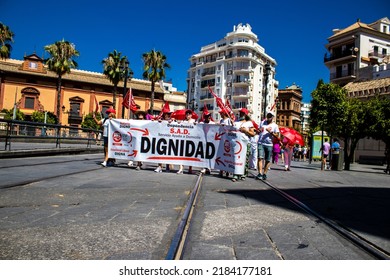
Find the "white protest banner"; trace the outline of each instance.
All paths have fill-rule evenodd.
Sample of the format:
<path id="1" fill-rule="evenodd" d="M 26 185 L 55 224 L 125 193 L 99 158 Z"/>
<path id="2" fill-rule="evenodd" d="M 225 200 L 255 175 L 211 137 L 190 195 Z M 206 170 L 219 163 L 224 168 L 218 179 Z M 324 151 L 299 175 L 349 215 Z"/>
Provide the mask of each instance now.
<path id="1" fill-rule="evenodd" d="M 243 138 L 241 133 L 231 126 L 224 126 L 213 124 L 197 124 L 160 121 L 134 120 L 114 119 L 109 121 L 109 144 L 108 148 L 109 158 L 158 163 L 184 165 L 222 170 L 239 174 L 244 174 L 245 162 L 248 141 Z"/>

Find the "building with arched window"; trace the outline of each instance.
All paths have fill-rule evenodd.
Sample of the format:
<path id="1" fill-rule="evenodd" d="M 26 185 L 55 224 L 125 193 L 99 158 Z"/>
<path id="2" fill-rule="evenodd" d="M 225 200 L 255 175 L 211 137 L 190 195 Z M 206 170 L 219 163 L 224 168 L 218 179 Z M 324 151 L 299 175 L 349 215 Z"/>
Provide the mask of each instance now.
<path id="1" fill-rule="evenodd" d="M 9 59 L 0 61 L 0 109 L 12 109 L 15 105 L 25 116 L 30 121 L 33 111 L 47 111 L 56 114 L 57 102 L 57 78 L 56 74 L 48 70 L 39 56 L 33 54 L 24 57 L 24 60 Z M 104 114 L 106 109 L 113 106 L 113 84 L 101 73 L 79 70 L 71 70 L 70 74 L 65 74 L 62 78 L 61 88 L 60 109 L 59 122 L 64 125 L 79 127 L 85 115 L 94 111 L 96 107 L 95 98 L 98 103 L 98 110 Z M 169 101 L 171 110 L 181 109 L 186 107 L 186 96 L 184 92 L 170 91 L 171 85 L 166 86 L 166 82 L 162 87 L 156 82 L 155 91 L 154 111 L 158 113 L 162 108 L 165 101 Z M 131 88 L 134 99 L 140 110 L 146 111 L 150 106 L 151 82 L 133 78 L 127 84 L 127 89 Z M 118 117 L 122 116 L 123 107 L 122 106 L 123 96 L 125 92 L 123 82 L 119 82 L 117 90 L 116 109 Z"/>

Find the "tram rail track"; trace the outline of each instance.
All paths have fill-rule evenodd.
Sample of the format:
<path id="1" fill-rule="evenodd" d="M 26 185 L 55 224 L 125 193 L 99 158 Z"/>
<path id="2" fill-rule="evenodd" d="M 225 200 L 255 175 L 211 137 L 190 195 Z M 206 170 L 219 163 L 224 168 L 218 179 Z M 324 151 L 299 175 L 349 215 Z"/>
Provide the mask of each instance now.
<path id="1" fill-rule="evenodd" d="M 290 195 L 267 181 L 262 181 L 269 187 L 283 197 L 307 213 L 316 218 L 322 222 L 335 231 L 343 237 L 367 253 L 376 258 L 382 260 L 390 260 L 390 253 L 369 241 L 347 227 L 339 223 L 336 223 L 324 217 L 312 209 L 296 198 Z"/>
<path id="2" fill-rule="evenodd" d="M 279 195 L 305 212 L 305 213 L 319 221 L 335 232 L 340 236 L 359 249 L 373 257 L 374 259 L 383 260 L 390 260 L 390 253 L 384 249 L 363 237 L 341 223 L 335 222 L 323 216 L 295 197 L 275 186 L 268 181 L 260 181 L 262 182 Z M 168 260 L 180 260 L 184 253 L 185 243 L 187 242 L 187 238 L 191 225 L 193 212 L 196 211 L 196 204 L 198 201 L 198 197 L 201 190 L 201 185 L 203 177 L 203 174 L 199 174 L 199 177 L 187 202 L 186 207 L 168 251 L 166 258 Z"/>

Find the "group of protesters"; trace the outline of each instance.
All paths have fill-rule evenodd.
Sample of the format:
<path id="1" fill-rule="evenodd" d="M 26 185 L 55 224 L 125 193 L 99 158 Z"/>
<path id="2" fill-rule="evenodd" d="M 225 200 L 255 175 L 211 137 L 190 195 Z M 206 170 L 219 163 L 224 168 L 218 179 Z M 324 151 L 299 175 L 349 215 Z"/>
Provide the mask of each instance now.
<path id="1" fill-rule="evenodd" d="M 182 123 L 198 123 L 222 125 L 233 126 L 240 132 L 242 137 L 247 141 L 247 151 L 245 165 L 245 170 L 243 174 L 229 174 L 229 172 L 219 170 L 219 176 L 230 178 L 234 182 L 246 179 L 249 169 L 253 169 L 259 171 L 255 179 L 266 180 L 268 171 L 273 160 L 274 145 L 277 144 L 283 149 L 284 157 L 285 170 L 289 172 L 294 144 L 290 142 L 288 138 L 284 138 L 280 134 L 278 125 L 274 121 L 274 114 L 271 112 L 267 113 L 266 118 L 258 124 L 251 119 L 249 112 L 246 108 L 240 108 L 238 120 L 231 110 L 221 109 L 219 113 L 221 117 L 218 123 L 212 119 L 212 115 L 205 107 L 199 120 L 195 119 L 196 114 L 190 109 L 186 109 L 184 120 L 176 120 L 172 117 L 172 113 L 168 107 L 164 106 L 159 116 L 154 117 L 150 114 L 143 111 L 139 111 L 135 112 L 136 119 L 142 119 L 163 122 L 169 122 L 176 121 Z M 105 112 L 109 117 L 98 121 L 94 115 L 95 121 L 103 127 L 103 133 L 105 157 L 101 164 L 105 167 L 109 165 L 108 150 L 107 119 L 115 118 L 115 110 L 111 108 Z M 163 172 L 164 164 L 160 163 L 154 171 L 159 173 Z M 184 174 L 184 166 L 180 164 L 177 174 Z M 173 166 L 169 164 L 165 164 L 167 171 L 173 171 Z M 140 170 L 142 166 L 142 162 L 137 162 L 136 166 L 136 170 Z M 205 168 L 200 171 L 203 173 L 210 173 L 211 169 Z M 192 166 L 188 166 L 188 174 L 193 173 Z M 129 161 L 129 166 L 134 166 L 133 161 Z"/>

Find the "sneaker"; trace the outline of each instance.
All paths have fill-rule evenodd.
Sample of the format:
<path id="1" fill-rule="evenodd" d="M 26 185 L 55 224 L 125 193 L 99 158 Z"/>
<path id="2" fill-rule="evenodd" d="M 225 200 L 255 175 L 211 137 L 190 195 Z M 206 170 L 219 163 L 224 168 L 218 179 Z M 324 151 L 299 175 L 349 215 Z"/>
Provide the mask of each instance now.
<path id="1" fill-rule="evenodd" d="M 246 177 L 245 176 L 241 176 L 240 180 L 241 179 L 243 181 L 247 180 L 246 179 Z"/>
<path id="2" fill-rule="evenodd" d="M 141 169 L 140 166 L 138 166 L 134 169 L 138 171 Z"/>
<path id="3" fill-rule="evenodd" d="M 129 161 L 128 164 L 129 167 L 132 167 L 133 165 L 133 161 Z"/>
<path id="4" fill-rule="evenodd" d="M 107 166 L 107 165 L 106 161 L 105 161 L 100 164 L 105 167 Z"/>
<path id="5" fill-rule="evenodd" d="M 263 174 L 263 180 L 266 180 L 267 179 L 267 175 L 265 174 Z"/>
<path id="6" fill-rule="evenodd" d="M 236 182 L 238 180 L 238 176 L 234 175 L 232 179 L 232 182 Z"/>
<path id="7" fill-rule="evenodd" d="M 183 174 L 183 169 L 179 169 L 177 172 L 177 174 Z"/>
<path id="8" fill-rule="evenodd" d="M 159 165 L 154 171 L 154 172 L 161 173 L 162 171 L 161 167 Z"/>
<path id="9" fill-rule="evenodd" d="M 261 180 L 263 179 L 263 174 L 259 173 L 256 177 L 256 179 Z"/>
<path id="10" fill-rule="evenodd" d="M 205 174 L 206 173 L 206 169 L 204 168 L 199 172 Z"/>

